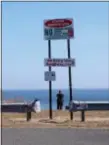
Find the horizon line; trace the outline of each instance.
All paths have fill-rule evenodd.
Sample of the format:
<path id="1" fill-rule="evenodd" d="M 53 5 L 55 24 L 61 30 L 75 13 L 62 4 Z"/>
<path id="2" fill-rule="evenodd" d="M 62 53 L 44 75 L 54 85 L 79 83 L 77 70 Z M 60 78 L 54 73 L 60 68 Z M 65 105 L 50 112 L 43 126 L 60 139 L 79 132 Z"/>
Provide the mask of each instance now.
<path id="1" fill-rule="evenodd" d="M 49 90 L 49 88 L 36 89 L 32 89 L 22 88 L 24 89 L 19 88 L 17 89 L 1 89 L 1 91 L 10 90 L 23 90 L 27 91 L 31 90 L 35 91 L 34 90 L 38 91 L 36 90 Z M 97 90 L 102 89 L 107 89 L 105 90 L 109 89 L 109 88 L 72 88 L 72 90 L 75 89 L 88 90 L 96 90 L 99 89 Z M 54 90 L 69 90 L 69 88 L 60 88 L 62 89 L 56 88 L 51 89 Z"/>

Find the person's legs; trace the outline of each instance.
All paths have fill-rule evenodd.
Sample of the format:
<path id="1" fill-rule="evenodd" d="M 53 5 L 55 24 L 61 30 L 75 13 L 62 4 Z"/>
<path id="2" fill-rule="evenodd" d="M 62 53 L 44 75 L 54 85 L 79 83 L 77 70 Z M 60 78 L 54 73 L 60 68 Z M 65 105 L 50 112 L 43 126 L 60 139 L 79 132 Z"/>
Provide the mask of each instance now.
<path id="1" fill-rule="evenodd" d="M 59 102 L 57 100 L 57 110 L 59 110 Z"/>
<path id="2" fill-rule="evenodd" d="M 58 110 L 60 110 L 60 102 L 58 102 Z"/>
<path id="3" fill-rule="evenodd" d="M 62 108 L 63 110 L 64 103 L 62 101 Z"/>
<path id="4" fill-rule="evenodd" d="M 60 105 L 60 110 L 64 109 L 63 108 L 63 102 L 61 102 Z"/>
<path id="5" fill-rule="evenodd" d="M 59 110 L 61 110 L 61 102 L 59 102 Z"/>

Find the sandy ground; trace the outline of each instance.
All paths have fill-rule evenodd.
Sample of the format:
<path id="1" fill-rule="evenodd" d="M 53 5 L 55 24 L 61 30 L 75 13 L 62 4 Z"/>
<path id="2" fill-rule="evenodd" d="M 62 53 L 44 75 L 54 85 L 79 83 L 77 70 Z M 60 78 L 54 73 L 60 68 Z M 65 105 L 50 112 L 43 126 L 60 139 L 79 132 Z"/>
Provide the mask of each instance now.
<path id="1" fill-rule="evenodd" d="M 68 111 L 53 111 L 53 118 L 51 121 L 49 118 L 49 111 L 42 111 L 41 113 L 35 114 L 37 113 L 32 113 L 32 117 L 31 121 L 27 122 L 26 119 L 26 114 L 14 113 L 2 113 L 2 123 L 1 121 L 2 127 L 16 128 L 17 127 L 23 128 L 27 127 L 34 128 L 32 127 L 39 128 L 43 128 L 41 127 L 48 128 L 50 127 L 55 128 L 59 127 L 66 128 L 76 128 L 74 127 L 83 128 L 109 128 L 109 111 L 89 111 L 85 112 L 85 122 L 81 122 L 81 117 L 80 119 L 81 113 L 79 112 L 74 112 L 74 116 L 73 121 L 70 121 L 70 115 Z"/>

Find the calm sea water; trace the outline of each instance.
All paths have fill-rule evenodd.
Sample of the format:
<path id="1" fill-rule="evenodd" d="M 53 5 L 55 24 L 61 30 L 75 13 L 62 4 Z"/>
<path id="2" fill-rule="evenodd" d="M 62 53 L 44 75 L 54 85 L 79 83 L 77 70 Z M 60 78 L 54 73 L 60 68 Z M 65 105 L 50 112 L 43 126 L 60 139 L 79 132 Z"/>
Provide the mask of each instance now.
<path id="1" fill-rule="evenodd" d="M 41 107 L 44 109 L 48 109 L 49 107 L 49 91 L 47 90 L 6 90 L 2 92 L 2 100 L 11 100 L 9 99 L 19 101 L 19 100 L 23 101 L 24 100 L 28 102 L 32 101 L 35 99 L 33 98 L 38 98 L 41 102 Z M 90 90 L 82 89 L 73 89 L 73 98 L 74 100 L 83 101 L 109 101 L 109 89 L 94 89 Z M 62 91 L 64 95 L 64 105 L 67 105 L 69 101 L 69 91 L 67 90 L 62 90 Z M 59 90 L 53 90 L 52 93 L 52 99 L 53 109 L 57 108 L 56 107 L 56 95 L 58 91 Z"/>

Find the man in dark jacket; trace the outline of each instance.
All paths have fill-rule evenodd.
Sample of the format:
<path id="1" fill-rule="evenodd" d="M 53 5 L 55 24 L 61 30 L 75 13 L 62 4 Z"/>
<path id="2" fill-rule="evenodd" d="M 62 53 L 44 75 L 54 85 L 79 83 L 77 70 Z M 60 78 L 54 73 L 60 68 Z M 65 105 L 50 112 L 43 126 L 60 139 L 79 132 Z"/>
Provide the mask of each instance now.
<path id="1" fill-rule="evenodd" d="M 60 90 L 59 89 L 59 93 L 57 95 L 57 110 L 62 110 L 63 109 L 64 97 L 64 96 Z"/>

